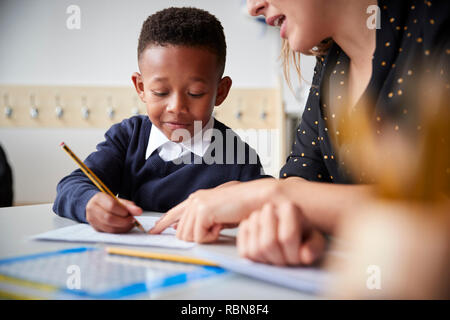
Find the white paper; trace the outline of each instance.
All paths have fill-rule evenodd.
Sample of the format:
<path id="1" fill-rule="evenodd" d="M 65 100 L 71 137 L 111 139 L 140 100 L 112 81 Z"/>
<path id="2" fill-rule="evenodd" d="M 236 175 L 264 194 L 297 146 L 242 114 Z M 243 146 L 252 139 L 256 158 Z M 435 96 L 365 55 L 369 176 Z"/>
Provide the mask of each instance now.
<path id="1" fill-rule="evenodd" d="M 98 232 L 88 224 L 79 224 L 50 231 L 34 236 L 33 239 L 40 240 L 45 240 L 66 241 L 73 242 L 106 243 L 126 245 L 147 246 L 152 246 L 172 248 L 185 249 L 193 247 L 196 244 L 180 240 L 175 237 L 176 230 L 169 228 L 158 235 L 152 235 L 144 233 L 136 228 L 133 228 L 130 232 L 123 234 L 114 234 Z M 159 218 L 151 216 L 141 216 L 136 218 L 143 226 L 147 231 L 151 229 Z"/>
<path id="2" fill-rule="evenodd" d="M 229 247 L 218 248 L 212 250 L 206 247 L 198 247 L 194 250 L 199 256 L 217 263 L 223 268 L 261 280 L 291 288 L 299 291 L 317 294 L 329 286 L 332 280 L 332 275 L 322 269 L 315 267 L 281 267 L 255 262 L 239 257 L 236 247 L 229 246 Z"/>

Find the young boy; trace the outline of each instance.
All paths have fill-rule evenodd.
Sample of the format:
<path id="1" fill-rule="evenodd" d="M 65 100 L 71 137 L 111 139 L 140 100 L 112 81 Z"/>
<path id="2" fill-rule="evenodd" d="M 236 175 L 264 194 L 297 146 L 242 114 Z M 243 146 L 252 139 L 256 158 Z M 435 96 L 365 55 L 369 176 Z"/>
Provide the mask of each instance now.
<path id="1" fill-rule="evenodd" d="M 140 98 L 146 105 L 148 116 L 135 116 L 112 126 L 105 134 L 106 140 L 97 145 L 97 151 L 89 155 L 85 163 L 121 200 L 125 208 L 117 204 L 112 197 L 100 192 L 80 170 L 76 170 L 61 180 L 57 187 L 57 195 L 53 209 L 58 215 L 89 223 L 98 231 L 116 233 L 126 232 L 133 228 L 134 215 L 139 215 L 144 210 L 164 212 L 186 199 L 191 193 L 199 189 L 213 188 L 229 181 L 246 181 L 262 177 L 262 167 L 254 150 L 241 140 L 227 127 L 212 117 L 213 108 L 224 101 L 230 89 L 232 81 L 229 77 L 222 77 L 225 65 L 226 49 L 225 37 L 220 22 L 208 12 L 193 8 L 168 8 L 152 15 L 144 22 L 139 39 L 138 50 L 138 63 L 140 72 L 132 74 L 132 81 Z"/>

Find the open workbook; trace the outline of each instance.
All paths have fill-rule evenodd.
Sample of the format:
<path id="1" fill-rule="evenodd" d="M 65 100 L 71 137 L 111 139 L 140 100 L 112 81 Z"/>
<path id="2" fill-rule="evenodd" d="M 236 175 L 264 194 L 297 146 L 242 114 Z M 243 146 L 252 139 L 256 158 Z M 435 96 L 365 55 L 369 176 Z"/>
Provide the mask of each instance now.
<path id="1" fill-rule="evenodd" d="M 264 281 L 283 286 L 299 291 L 316 294 L 325 292 L 333 280 L 333 275 L 329 272 L 323 269 L 323 266 L 319 265 L 309 267 L 303 266 L 283 267 L 256 262 L 240 257 L 236 246 L 232 245 L 211 245 L 207 246 L 198 246 L 193 250 L 197 256 L 213 261 L 225 269 Z M 328 251 L 327 254 L 336 256 L 345 259 L 345 255 L 341 252 L 333 251 Z"/>
<path id="2" fill-rule="evenodd" d="M 291 288 L 300 291 L 312 293 L 318 293 L 327 288 L 331 280 L 331 275 L 319 266 L 311 267 L 280 267 L 258 263 L 239 257 L 235 243 L 234 237 L 229 237 L 219 243 L 206 245 L 197 245 L 177 239 L 175 235 L 176 231 L 172 228 L 168 228 L 161 235 L 151 235 L 143 233 L 135 228 L 127 234 L 115 234 L 101 233 L 94 230 L 90 225 L 84 224 L 79 224 L 62 228 L 37 235 L 32 238 L 42 240 L 70 241 L 75 242 L 95 242 L 143 246 L 154 246 L 170 248 L 185 249 L 192 248 L 194 245 L 196 250 L 189 252 L 197 257 L 201 257 L 215 262 L 226 269 L 258 279 Z M 150 229 L 158 219 L 158 217 L 146 216 L 137 217 L 146 230 Z"/>
<path id="3" fill-rule="evenodd" d="M 32 239 L 41 240 L 67 241 L 72 242 L 99 243 L 104 243 L 139 246 L 151 246 L 182 249 L 187 249 L 195 246 L 195 244 L 177 239 L 175 235 L 176 231 L 172 228 L 167 229 L 158 235 L 152 235 L 142 232 L 135 228 L 129 232 L 124 234 L 114 234 L 98 232 L 88 224 L 79 224 L 50 231 L 32 237 Z M 152 216 L 139 216 L 141 217 L 136 217 L 146 230 L 150 230 L 159 218 Z"/>

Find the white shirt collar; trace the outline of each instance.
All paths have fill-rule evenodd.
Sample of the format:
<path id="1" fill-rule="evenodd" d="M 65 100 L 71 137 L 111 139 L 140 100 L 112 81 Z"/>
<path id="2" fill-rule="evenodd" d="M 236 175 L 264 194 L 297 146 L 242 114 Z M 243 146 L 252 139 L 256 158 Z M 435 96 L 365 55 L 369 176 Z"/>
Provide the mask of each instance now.
<path id="1" fill-rule="evenodd" d="M 161 158 L 166 161 L 172 161 L 181 157 L 190 152 L 198 156 L 203 157 L 211 143 L 212 133 L 212 129 L 214 126 L 214 119 L 212 116 L 203 128 L 203 129 L 195 133 L 193 137 L 189 140 L 178 143 L 170 141 L 160 129 L 154 125 L 152 125 L 149 137 L 147 149 L 146 150 L 145 159 L 148 159 L 152 153 L 156 150 Z"/>

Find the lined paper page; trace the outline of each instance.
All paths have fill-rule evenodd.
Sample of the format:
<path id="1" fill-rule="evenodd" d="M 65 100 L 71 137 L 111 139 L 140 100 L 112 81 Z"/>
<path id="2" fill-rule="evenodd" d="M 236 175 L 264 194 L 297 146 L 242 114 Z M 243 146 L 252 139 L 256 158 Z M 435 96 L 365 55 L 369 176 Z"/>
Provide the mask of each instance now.
<path id="1" fill-rule="evenodd" d="M 32 237 L 32 239 L 41 240 L 67 241 L 71 242 L 106 243 L 128 245 L 165 247 L 169 248 L 188 249 L 196 245 L 193 243 L 180 240 L 175 237 L 176 230 L 169 228 L 165 230 L 162 234 L 156 235 L 145 234 L 136 228 L 125 234 L 114 234 L 98 232 L 89 225 L 87 224 L 78 224 L 76 225 L 62 228 L 46 232 Z M 149 216 L 141 216 L 136 218 L 143 226 L 147 231 L 151 229 L 155 223 L 160 218 Z"/>

